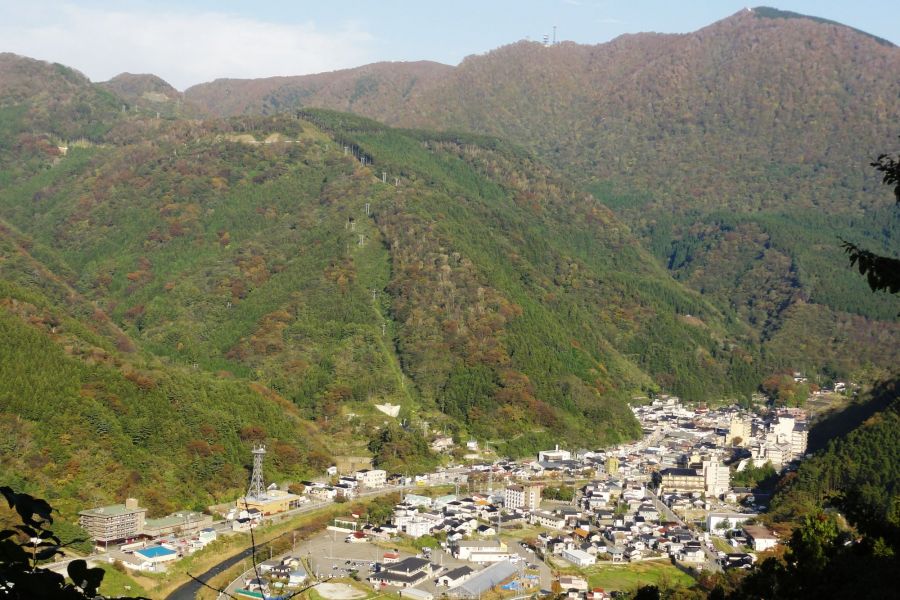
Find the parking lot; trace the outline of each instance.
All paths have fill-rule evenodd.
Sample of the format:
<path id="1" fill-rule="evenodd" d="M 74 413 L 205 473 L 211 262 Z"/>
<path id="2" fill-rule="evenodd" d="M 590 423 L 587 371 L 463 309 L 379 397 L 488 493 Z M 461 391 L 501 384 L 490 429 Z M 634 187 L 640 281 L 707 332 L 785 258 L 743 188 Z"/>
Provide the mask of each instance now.
<path id="1" fill-rule="evenodd" d="M 357 543 L 348 543 L 344 541 L 347 534 L 333 531 L 326 531 L 299 545 L 297 552 L 309 565 L 314 575 L 320 580 L 330 577 L 349 577 L 355 571 L 359 579 L 363 581 L 373 572 L 373 564 L 383 562 L 384 552 L 391 552 L 390 548 L 381 547 L 369 542 Z M 468 563 L 456 559 L 442 549 L 433 549 L 430 559 L 435 566 L 435 571 L 429 579 L 415 587 L 440 595 L 440 591 L 435 585 L 434 581 L 442 572 Z M 408 552 L 400 551 L 400 560 L 414 555 Z"/>
<path id="2" fill-rule="evenodd" d="M 344 542 L 348 534 L 337 531 L 324 531 L 307 540 L 297 542 L 294 550 L 282 556 L 292 555 L 301 558 L 309 567 L 312 576 L 319 581 L 326 581 L 331 578 L 340 579 L 356 577 L 368 587 L 366 579 L 372 572 L 376 563 L 382 563 L 384 554 L 391 551 L 389 544 L 385 548 L 369 542 L 355 543 Z M 440 548 L 432 550 L 430 558 L 435 570 L 428 579 L 415 587 L 435 594 L 438 598 L 447 588 L 436 587 L 435 581 L 442 573 L 460 566 L 467 565 L 477 570 L 483 567 L 455 559 L 450 553 Z M 517 543 L 509 542 L 509 551 L 521 556 L 522 573 L 529 566 L 535 566 L 540 576 L 540 588 L 550 590 L 551 580 L 551 573 L 546 564 L 536 559 L 534 555 L 527 552 Z M 409 552 L 399 551 L 400 560 L 414 555 Z"/>

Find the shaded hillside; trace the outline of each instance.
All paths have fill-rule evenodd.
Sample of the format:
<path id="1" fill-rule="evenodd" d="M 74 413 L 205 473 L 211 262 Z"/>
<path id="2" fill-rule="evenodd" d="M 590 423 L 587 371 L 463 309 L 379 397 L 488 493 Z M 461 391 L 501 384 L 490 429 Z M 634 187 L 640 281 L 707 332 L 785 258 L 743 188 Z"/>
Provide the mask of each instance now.
<path id="1" fill-rule="evenodd" d="M 879 599 L 893 595 L 892 575 L 900 565 L 900 521 L 897 510 L 900 499 L 900 428 L 897 380 L 879 383 L 861 406 L 853 407 L 849 419 L 856 422 L 854 428 L 832 439 L 828 445 L 783 478 L 772 504 L 772 511 L 767 517 L 783 530 L 795 527 L 783 556 L 770 557 L 760 563 L 728 593 L 717 595 L 733 599 L 849 597 Z M 734 578 L 719 579 L 729 587 L 735 582 Z M 857 420 L 864 413 L 871 414 L 862 423 Z"/>
<path id="2" fill-rule="evenodd" d="M 900 398 L 897 380 L 882 381 L 856 403 L 848 407 L 845 419 L 830 418 L 821 424 L 824 430 L 835 435 L 823 448 L 821 434 L 812 435 L 820 446 L 815 456 L 803 463 L 795 473 L 788 474 L 780 484 L 780 490 L 774 499 L 772 519 L 795 519 L 824 506 L 830 505 L 845 511 L 852 523 L 868 534 L 882 535 L 894 544 L 900 542 L 900 522 L 896 510 L 900 488 Z"/>
<path id="3" fill-rule="evenodd" d="M 294 100 L 277 106 L 285 110 L 307 105 L 339 107 L 399 124 L 491 133 L 521 144 L 586 186 L 621 217 L 678 279 L 710 296 L 722 309 L 737 311 L 765 343 L 798 312 L 787 310 L 798 302 L 811 303 L 849 320 L 849 312 L 867 318 L 865 329 L 888 320 L 885 330 L 896 334 L 897 299 L 885 294 L 870 294 L 865 282 L 848 267 L 837 237 L 863 242 L 886 254 L 900 254 L 897 230 L 900 220 L 868 164 L 879 153 L 893 150 L 900 118 L 900 49 L 859 31 L 823 20 L 763 9 L 743 12 L 686 35 L 637 34 L 592 47 L 565 42 L 550 48 L 524 41 L 467 59 L 415 95 L 401 100 L 374 87 L 364 103 L 349 105 L 350 89 L 342 96 L 314 95 L 308 79 L 297 79 L 279 93 Z M 246 98 L 244 111 L 270 111 L 274 108 L 234 87 L 230 93 Z M 896 353 L 877 359 L 882 367 L 896 364 Z M 844 376 L 867 364 L 860 359 L 847 365 Z M 829 332 L 817 329 L 810 339 L 824 339 Z M 853 344 L 838 347 L 841 353 L 853 355 Z"/>

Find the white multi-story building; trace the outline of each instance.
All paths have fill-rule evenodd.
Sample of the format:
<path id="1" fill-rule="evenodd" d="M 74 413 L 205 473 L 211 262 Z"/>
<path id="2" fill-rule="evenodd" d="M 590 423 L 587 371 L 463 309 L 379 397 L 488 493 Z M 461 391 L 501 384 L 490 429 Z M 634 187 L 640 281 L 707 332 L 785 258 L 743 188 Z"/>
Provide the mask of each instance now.
<path id="1" fill-rule="evenodd" d="M 80 511 L 80 524 L 96 542 L 106 543 L 135 538 L 143 534 L 147 509 L 139 506 L 137 500 L 129 497 L 124 503 Z"/>
<path id="2" fill-rule="evenodd" d="M 791 434 L 790 441 L 791 447 L 792 459 L 800 459 L 806 452 L 808 440 L 808 432 L 805 425 L 797 424 Z"/>
<path id="3" fill-rule="evenodd" d="M 365 469 L 356 472 L 355 479 L 362 486 L 368 488 L 376 488 L 383 487 L 386 482 L 386 471 L 379 469 Z"/>
<path id="4" fill-rule="evenodd" d="M 431 519 L 415 518 L 406 523 L 403 530 L 407 535 L 413 538 L 418 538 L 429 534 L 435 524 Z"/>
<path id="5" fill-rule="evenodd" d="M 504 495 L 504 506 L 508 509 L 512 509 L 521 508 L 527 510 L 535 510 L 540 507 L 541 497 L 542 485 L 538 484 L 528 484 L 524 485 L 511 485 L 506 488 Z"/>
<path id="6" fill-rule="evenodd" d="M 796 420 L 793 417 L 781 416 L 770 426 L 770 434 L 774 436 L 776 443 L 789 443 L 796 424 Z"/>
<path id="7" fill-rule="evenodd" d="M 709 496 L 719 497 L 730 489 L 730 468 L 722 464 L 716 459 L 702 461 L 702 468 L 704 480 L 705 493 Z"/>
<path id="8" fill-rule="evenodd" d="M 787 443 L 777 443 L 767 440 L 753 450 L 753 462 L 754 466 L 761 466 L 770 461 L 774 468 L 779 469 L 789 462 L 790 462 L 792 455 L 791 445 Z"/>

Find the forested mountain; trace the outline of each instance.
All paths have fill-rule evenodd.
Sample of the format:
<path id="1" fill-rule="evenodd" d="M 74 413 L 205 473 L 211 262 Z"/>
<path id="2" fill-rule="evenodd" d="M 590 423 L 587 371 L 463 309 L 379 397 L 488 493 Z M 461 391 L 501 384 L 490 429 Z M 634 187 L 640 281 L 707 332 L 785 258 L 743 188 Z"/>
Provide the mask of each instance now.
<path id="1" fill-rule="evenodd" d="M 0 354 L 0 412 L 7 442 L 0 460 L 2 478 L 67 506 L 99 503 L 137 492 L 156 512 L 187 501 L 205 502 L 238 492 L 253 442 L 269 443 L 273 478 L 317 473 L 337 454 L 370 454 L 385 468 L 426 466 L 435 462 L 427 443 L 440 431 L 489 440 L 502 452 L 519 455 L 556 442 L 594 446 L 636 436 L 640 430 L 625 403 L 634 395 L 664 388 L 697 400 L 747 396 L 760 381 L 758 349 L 748 328 L 670 277 L 608 208 L 529 153 L 496 138 L 393 129 L 360 117 L 323 111 L 265 117 L 198 120 L 159 116 L 143 108 L 122 110 L 106 84 L 95 84 L 63 67 L 6 55 L 4 70 L 25 75 L 0 98 L 6 115 L 0 149 L 7 166 L 0 194 L 2 236 L 0 324 L 8 341 Z M 377 409 L 386 404 L 400 407 L 397 419 Z M 45 110 L 50 96 L 65 120 Z M 126 93 L 144 95 L 142 81 Z"/>
<path id="2" fill-rule="evenodd" d="M 120 101 L 122 112 L 142 112 L 146 114 L 169 118 L 174 117 L 188 118 L 201 116 L 206 112 L 189 102 L 185 102 L 182 94 L 164 80 L 152 74 L 141 74 L 121 73 L 108 81 L 98 84 L 99 87 L 113 93 Z"/>
<path id="3" fill-rule="evenodd" d="M 176 89 L 160 78 L 151 74 L 141 74 L 121 73 L 108 81 L 100 84 L 122 98 L 132 100 L 142 99 L 152 102 L 163 103 L 180 99 L 181 95 Z"/>
<path id="4" fill-rule="evenodd" d="M 839 25 L 763 10 L 741 13 L 690 35 L 630 35 L 601 46 L 514 44 L 450 67 L 429 63 L 385 63 L 311 77 L 215 82 L 179 93 L 155 76 L 125 74 L 96 85 L 71 68 L 0 54 L 0 324 L 7 342 L 0 351 L 1 478 L 69 507 L 108 501 L 136 492 L 159 512 L 171 501 L 202 503 L 237 493 L 244 481 L 251 443 L 268 442 L 273 479 L 317 473 L 337 454 L 370 454 L 385 468 L 423 467 L 436 461 L 427 444 L 439 432 L 490 440 L 500 452 L 520 455 L 555 442 L 597 446 L 640 434 L 625 401 L 649 391 L 668 390 L 693 401 L 746 397 L 775 370 L 800 369 L 830 377 L 895 370 L 900 354 L 897 298 L 871 294 L 840 253 L 838 235 L 896 254 L 898 221 L 889 196 L 866 166 L 879 152 L 892 150 L 899 115 L 900 53 L 887 43 Z M 370 115 L 408 130 L 312 104 Z"/>
<path id="5" fill-rule="evenodd" d="M 440 85 L 453 70 L 450 66 L 428 61 L 412 62 L 381 62 L 351 69 L 305 76 L 264 78 L 250 80 L 222 79 L 191 87 L 184 96 L 211 114 L 219 116 L 238 116 L 244 114 L 273 113 L 308 105 L 332 108 L 338 110 L 378 116 L 382 120 L 395 120 L 404 114 L 407 106 L 436 85 Z"/>
<path id="6" fill-rule="evenodd" d="M 845 376 L 868 364 L 896 365 L 900 334 L 897 299 L 885 294 L 870 294 L 863 280 L 847 266 L 838 238 L 859 242 L 879 252 L 898 255 L 900 218 L 869 164 L 878 153 L 897 150 L 900 116 L 900 49 L 885 41 L 836 23 L 760 7 L 741 12 L 693 33 L 681 35 L 641 34 L 624 36 L 602 45 L 516 43 L 463 61 L 458 67 L 444 69 L 399 99 L 378 81 L 389 76 L 383 69 L 364 78 L 358 70 L 278 81 L 236 82 L 205 84 L 185 93 L 213 112 L 226 107 L 204 99 L 226 94 L 244 112 L 265 113 L 305 106 L 324 106 L 349 110 L 399 125 L 485 132 L 513 141 L 536 153 L 613 209 L 675 277 L 702 293 L 724 310 L 733 310 L 754 329 L 772 368 L 792 368 L 797 354 L 838 356 L 824 361 L 807 360 L 803 367 Z M 788 332 L 802 331 L 802 352 L 793 352 L 781 342 Z M 353 89 L 367 89 L 364 101 L 348 103 Z"/>

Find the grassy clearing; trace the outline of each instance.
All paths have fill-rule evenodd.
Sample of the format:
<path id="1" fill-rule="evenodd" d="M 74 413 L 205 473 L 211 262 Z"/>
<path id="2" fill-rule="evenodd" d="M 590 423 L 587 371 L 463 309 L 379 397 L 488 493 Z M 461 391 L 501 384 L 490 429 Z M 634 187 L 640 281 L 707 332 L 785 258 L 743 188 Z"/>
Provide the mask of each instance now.
<path id="1" fill-rule="evenodd" d="M 403 538 L 395 538 L 388 541 L 378 540 L 372 540 L 368 543 L 382 549 L 389 551 L 398 550 L 396 551 L 414 554 L 412 555 L 418 554 L 421 550 L 414 545 L 411 539 Z"/>
<path id="2" fill-rule="evenodd" d="M 600 565 L 587 570 L 589 583 L 592 588 L 599 587 L 607 591 L 617 590 L 622 591 L 630 591 L 645 585 L 656 585 L 661 588 L 671 588 L 691 586 L 694 582 L 693 578 L 679 570 L 668 562 L 641 562 L 618 565 Z"/>
<path id="3" fill-rule="evenodd" d="M 131 577 L 126 573 L 119 570 L 108 564 L 98 564 L 97 566 L 103 569 L 105 573 L 99 592 L 105 597 L 133 596 L 147 596 L 146 590 Z"/>
<path id="4" fill-rule="evenodd" d="M 726 539 L 716 536 L 711 536 L 712 542 L 716 550 L 727 553 L 731 553 L 737 551 Z"/>
<path id="5" fill-rule="evenodd" d="M 537 526 L 525 525 L 521 527 L 511 527 L 502 529 L 501 534 L 501 538 L 508 543 L 517 543 L 524 539 L 533 538 L 537 538 L 538 535 L 546 530 Z"/>

